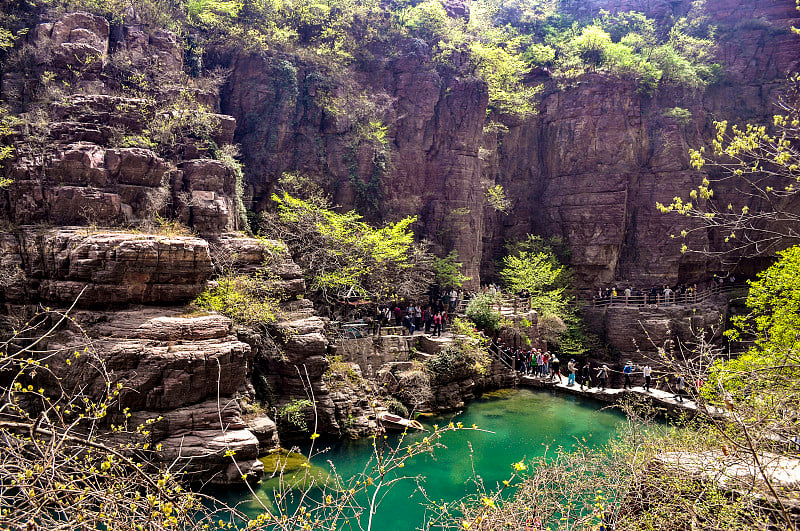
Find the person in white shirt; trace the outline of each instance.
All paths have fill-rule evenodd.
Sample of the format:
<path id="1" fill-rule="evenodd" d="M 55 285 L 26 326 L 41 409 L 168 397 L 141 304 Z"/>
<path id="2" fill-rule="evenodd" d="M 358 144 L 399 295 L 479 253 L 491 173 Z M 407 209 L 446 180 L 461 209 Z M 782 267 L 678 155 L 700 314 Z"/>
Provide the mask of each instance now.
<path id="1" fill-rule="evenodd" d="M 645 364 L 642 368 L 644 378 L 645 382 L 644 383 L 644 387 L 645 391 L 649 392 L 650 390 L 651 379 L 652 369 L 649 364 Z"/>

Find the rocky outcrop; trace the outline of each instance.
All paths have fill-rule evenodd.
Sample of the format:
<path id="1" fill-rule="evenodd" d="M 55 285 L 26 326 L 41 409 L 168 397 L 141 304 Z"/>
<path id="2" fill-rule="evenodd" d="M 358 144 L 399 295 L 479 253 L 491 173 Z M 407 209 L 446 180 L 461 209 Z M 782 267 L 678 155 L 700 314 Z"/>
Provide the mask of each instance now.
<path id="1" fill-rule="evenodd" d="M 187 315 L 182 308 L 143 308 L 111 312 L 78 312 L 73 315 L 74 323 L 81 327 L 81 333 L 71 329 L 60 334 L 46 346 L 58 354 L 50 358 L 50 368 L 61 377 L 60 386 L 69 391 L 101 398 L 106 391 L 106 378 L 100 377 L 93 355 L 73 356 L 73 352 L 83 352 L 86 335 L 91 338 L 94 353 L 103 363 L 104 371 L 112 385 L 121 384 L 119 404 L 110 415 L 109 422 L 120 424 L 125 420 L 131 430 L 144 425 L 149 432 L 148 443 L 161 449 L 155 453 L 156 460 L 168 464 L 175 462 L 192 478 L 219 483 L 240 482 L 243 473 L 256 480 L 260 475 L 259 441 L 242 419 L 236 396 L 246 382 L 252 367 L 252 352 L 249 345 L 240 341 L 231 332 L 231 321 L 219 315 Z M 119 415 L 124 409 L 131 414 L 127 419 Z M 230 459 L 230 451 L 234 452 L 236 463 Z"/>
<path id="2" fill-rule="evenodd" d="M 346 362 L 355 363 L 366 377 L 373 378 L 384 364 L 398 361 L 403 362 L 409 360 L 414 350 L 418 348 L 421 341 L 425 341 L 425 336 L 419 335 L 415 336 L 379 336 L 350 339 L 343 339 L 338 341 L 333 354 L 339 356 Z"/>
<path id="3" fill-rule="evenodd" d="M 655 307 L 651 306 L 645 307 L 630 306 L 588 307 L 583 310 L 583 316 L 588 326 L 597 331 L 605 343 L 609 345 L 620 369 L 629 360 L 638 365 L 648 362 L 656 368 L 660 363 L 660 352 L 675 355 L 684 355 L 703 337 L 708 341 L 719 339 L 727 319 L 727 301 L 723 295 L 716 298 L 712 298 L 696 306 L 679 305 Z"/>
<path id="4" fill-rule="evenodd" d="M 49 124 L 39 146 L 31 139 L 19 144 L 18 156 L 7 172 L 14 184 L 0 194 L 0 215 L 14 224 L 47 223 L 57 225 L 139 226 L 156 224 L 159 215 L 164 219 L 176 218 L 202 235 L 213 237 L 225 232 L 241 228 L 241 217 L 236 196 L 236 176 L 233 169 L 217 160 L 202 158 L 184 161 L 166 160 L 151 149 L 135 147 L 113 147 L 120 132 L 109 124 L 113 123 L 131 133 L 140 133 L 155 116 L 151 103 L 145 100 L 96 95 L 72 97 L 52 109 L 55 121 Z M 232 127 L 220 129 L 217 140 L 222 144 L 232 141 Z M 204 152 L 193 149 L 191 155 L 203 156 Z"/>
<path id="5" fill-rule="evenodd" d="M 398 398 L 411 410 L 424 413 L 430 413 L 461 408 L 485 391 L 501 388 L 515 387 L 517 380 L 516 374 L 496 359 L 492 359 L 482 372 L 476 372 L 473 367 L 463 367 L 459 370 L 446 374 L 432 374 L 419 361 L 391 362 L 383 365 L 376 375 L 376 380 L 382 391 Z"/>
<path id="6" fill-rule="evenodd" d="M 46 229 L 24 228 L 12 233 L 0 233 L 0 247 L 3 253 L 2 266 L 5 270 L 18 273 L 0 287 L 0 298 L 6 301 L 19 303 L 32 300 L 69 304 L 77 300 L 80 306 L 104 306 L 137 303 L 175 303 L 188 301 L 198 295 L 212 275 L 212 264 L 207 241 L 191 236 L 166 236 L 125 232 L 95 232 L 82 228 Z"/>
<path id="7" fill-rule="evenodd" d="M 63 77 L 68 79 L 77 77 L 83 83 L 97 79 L 106 63 L 108 50 L 110 25 L 105 18 L 85 12 L 77 12 L 67 14 L 54 23 L 43 23 L 35 27 L 33 33 L 33 43 L 37 48 L 46 49 L 52 54 L 52 65 Z"/>

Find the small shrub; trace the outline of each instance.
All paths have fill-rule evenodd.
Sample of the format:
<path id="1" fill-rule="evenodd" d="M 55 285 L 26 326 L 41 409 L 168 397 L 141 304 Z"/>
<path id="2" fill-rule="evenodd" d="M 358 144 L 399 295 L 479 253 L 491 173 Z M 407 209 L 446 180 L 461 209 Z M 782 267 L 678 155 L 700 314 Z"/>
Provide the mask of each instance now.
<path id="1" fill-rule="evenodd" d="M 491 294 L 481 294 L 471 300 L 468 305 L 466 311 L 467 318 L 475 324 L 478 328 L 490 331 L 494 331 L 499 330 L 502 318 L 501 314 L 491 307 L 495 302 L 495 297 Z"/>
<path id="2" fill-rule="evenodd" d="M 454 341 L 451 345 L 443 349 L 435 356 L 426 360 L 425 365 L 427 370 L 432 373 L 433 379 L 442 382 L 470 375 L 485 375 L 491 359 L 488 349 L 488 338 L 478 333 L 473 327 L 471 322 L 463 319 L 454 319 L 452 326 Z M 502 320 L 498 318 L 498 326 Z"/>
<path id="3" fill-rule="evenodd" d="M 489 187 L 485 194 L 487 201 L 492 208 L 497 211 L 507 215 L 512 207 L 512 201 L 508 198 L 502 185 L 498 185 L 500 184 Z"/>
<path id="4" fill-rule="evenodd" d="M 214 285 L 199 295 L 193 303 L 198 308 L 216 312 L 231 318 L 237 324 L 253 326 L 270 324 L 275 321 L 278 304 L 271 296 L 271 292 L 263 274 L 257 274 L 252 276 L 228 274 L 218 279 Z"/>
<path id="5" fill-rule="evenodd" d="M 323 378 L 325 382 L 330 389 L 344 388 L 349 383 L 349 387 L 356 388 L 363 384 L 364 380 L 358 372 L 353 367 L 350 363 L 344 362 L 340 356 L 333 356 L 329 358 L 329 369 L 324 373 Z"/>
<path id="6" fill-rule="evenodd" d="M 313 407 L 313 403 L 307 399 L 294 399 L 278 411 L 278 418 L 286 422 L 291 426 L 301 431 L 307 431 L 308 429 L 305 413 L 307 409 Z"/>
<path id="7" fill-rule="evenodd" d="M 391 397 L 388 397 L 384 400 L 384 404 L 391 413 L 407 418 L 409 415 L 409 411 L 407 407 L 401 402 L 395 398 Z"/>
<path id="8" fill-rule="evenodd" d="M 681 125 L 685 125 L 690 122 L 692 117 L 692 113 L 688 110 L 684 108 L 677 107 L 666 109 L 663 113 L 663 115 L 668 118 L 674 119 L 677 123 Z"/>

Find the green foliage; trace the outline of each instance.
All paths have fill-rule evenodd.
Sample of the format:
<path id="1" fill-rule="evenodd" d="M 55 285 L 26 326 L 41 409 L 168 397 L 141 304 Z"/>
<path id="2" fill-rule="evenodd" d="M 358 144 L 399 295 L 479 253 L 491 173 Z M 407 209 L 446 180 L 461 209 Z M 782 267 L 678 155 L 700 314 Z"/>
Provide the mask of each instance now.
<path id="1" fill-rule="evenodd" d="M 482 2 L 490 12 L 494 23 L 500 26 L 508 25 L 519 28 L 526 32 L 534 32 L 557 15 L 558 0 L 503 0 L 499 1 L 488 1 Z"/>
<path id="2" fill-rule="evenodd" d="M 5 167 L 3 161 L 12 157 L 15 153 L 15 149 L 13 145 L 4 145 L 5 138 L 12 134 L 15 128 L 19 123 L 19 119 L 9 114 L 5 108 L 0 107 L 0 171 Z M 0 190 L 13 183 L 10 179 L 0 176 Z M 3 43 L 0 40 L 0 45 Z"/>
<path id="3" fill-rule="evenodd" d="M 485 194 L 487 200 L 490 206 L 495 210 L 507 215 L 512 207 L 512 201 L 508 198 L 502 185 L 497 184 L 488 188 Z"/>
<path id="4" fill-rule="evenodd" d="M 551 46 L 544 44 L 534 43 L 528 46 L 523 55 L 526 61 L 535 66 L 540 67 L 551 66 L 555 60 L 556 54 L 556 50 Z"/>
<path id="5" fill-rule="evenodd" d="M 4 28 L 0 28 L 0 52 L 4 51 L 14 46 L 15 37 L 13 33 L 8 29 Z"/>
<path id="6" fill-rule="evenodd" d="M 454 31 L 454 26 L 447 14 L 442 3 L 437 0 L 426 0 L 414 6 L 406 8 L 397 14 L 398 19 L 402 25 L 418 37 L 430 42 L 435 42 L 447 39 L 450 32 Z"/>
<path id="7" fill-rule="evenodd" d="M 664 116 L 675 120 L 678 124 L 685 125 L 690 122 L 692 117 L 692 113 L 688 110 L 684 108 L 679 107 L 667 108 L 663 113 Z"/>
<path id="8" fill-rule="evenodd" d="M 471 299 L 466 309 L 466 317 L 475 324 L 478 328 L 492 332 L 499 330 L 502 319 L 501 314 L 493 308 L 497 304 L 495 295 L 488 293 L 481 294 Z"/>
<path id="9" fill-rule="evenodd" d="M 471 41 L 469 48 L 477 73 L 488 83 L 489 97 L 489 105 L 488 112 L 503 114 L 526 116 L 535 113 L 535 99 L 541 87 L 525 85 L 521 81 L 530 69 L 522 54 L 521 41 L 502 30 L 494 29 L 483 29 L 480 34 L 485 39 Z"/>
<path id="10" fill-rule="evenodd" d="M 408 418 L 409 414 L 408 408 L 400 401 L 393 397 L 386 397 L 383 402 L 388 411 L 401 417 Z"/>
<path id="11" fill-rule="evenodd" d="M 188 19 L 190 23 L 208 27 L 217 27 L 234 22 L 238 16 L 242 8 L 242 3 L 229 0 L 187 0 L 185 5 Z"/>
<path id="12" fill-rule="evenodd" d="M 509 0 L 499 3 L 495 0 L 485 0 L 479 3 L 496 24 L 507 24 L 505 31 L 525 48 L 524 57 L 530 65 L 550 67 L 557 80 L 569 81 L 589 70 L 596 70 L 637 82 L 643 92 L 650 94 L 660 86 L 669 85 L 700 89 L 719 79 L 720 67 L 714 61 L 715 29 L 705 15 L 703 2 L 694 2 L 691 12 L 687 16 L 675 20 L 671 27 L 658 27 L 655 21 L 638 12 L 621 12 L 613 14 L 603 11 L 593 21 L 573 21 L 558 12 L 556 2 L 532 0 Z"/>
<path id="13" fill-rule="evenodd" d="M 571 356 L 581 356 L 592 350 L 601 350 L 601 345 L 596 336 L 587 332 L 570 294 L 571 276 L 568 268 L 560 263 L 568 257 L 568 249 L 558 237 L 546 241 L 541 236 L 529 235 L 526 239 L 511 243 L 507 246 L 508 254 L 503 258 L 500 276 L 504 286 L 508 291 L 516 293 L 526 289 L 531 296 L 531 306 L 539 315 L 539 332 L 545 340 L 563 354 Z"/>
<path id="14" fill-rule="evenodd" d="M 269 287 L 269 280 L 266 273 L 258 273 L 251 276 L 228 274 L 217 279 L 215 283 L 196 298 L 193 304 L 200 309 L 220 313 L 230 318 L 237 324 L 252 326 L 263 326 L 275 322 L 278 306 Z"/>
<path id="15" fill-rule="evenodd" d="M 800 246 L 795 246 L 778 253 L 780 258 L 775 264 L 759 274 L 757 280 L 751 282 L 746 304 L 750 311 L 747 315 L 735 316 L 732 321 L 733 327 L 725 333 L 733 340 L 753 338 L 753 346 L 738 358 L 727 361 L 718 361 L 710 370 L 709 380 L 717 385 L 706 389 L 707 397 L 718 397 L 720 393 L 728 393 L 739 399 L 746 397 L 764 402 L 765 406 L 773 402 L 775 393 L 781 393 L 786 387 L 788 380 L 795 388 L 800 389 L 800 307 L 800 285 L 797 281 L 800 276 Z"/>
<path id="16" fill-rule="evenodd" d="M 272 196 L 278 208 L 276 213 L 264 213 L 261 222 L 261 230 L 266 235 L 286 242 L 294 259 L 303 269 L 309 291 L 314 292 L 316 297 L 328 302 L 350 298 L 366 298 L 381 299 L 394 296 L 415 299 L 423 294 L 432 282 L 431 257 L 422 247 L 415 243 L 411 227 L 417 218 L 412 216 L 377 229 L 362 221 L 361 216 L 354 212 L 337 213 L 327 208 L 327 203 L 320 199 L 304 201 L 285 192 Z"/>
<path id="17" fill-rule="evenodd" d="M 443 383 L 470 375 L 485 375 L 489 365 L 492 360 L 488 350 L 488 338 L 478 333 L 473 326 L 473 322 L 462 319 L 456 317 L 451 326 L 453 337 L 453 343 L 440 351 L 434 356 L 425 361 L 426 369 L 431 373 L 434 380 L 439 383 Z"/>
<path id="18" fill-rule="evenodd" d="M 234 230 L 250 233 L 250 229 L 247 212 L 244 202 L 244 174 L 243 167 L 237 158 L 240 156 L 238 149 L 231 145 L 227 145 L 217 151 L 217 159 L 224 163 L 227 168 L 234 174 L 235 178 L 235 197 L 234 197 L 236 209 L 235 223 Z"/>
<path id="19" fill-rule="evenodd" d="M 606 50 L 612 43 L 610 35 L 601 27 L 597 25 L 592 25 L 584 27 L 580 34 L 574 39 L 573 43 L 576 48 L 579 55 L 584 62 L 595 67 L 599 66 L 605 58 Z"/>
<path id="20" fill-rule="evenodd" d="M 465 281 L 471 279 L 462 274 L 462 263 L 458 262 L 458 254 L 454 249 L 443 258 L 434 257 L 431 265 L 433 270 L 435 282 L 440 287 L 449 289 L 461 287 Z"/>
<path id="21" fill-rule="evenodd" d="M 531 294 L 531 307 L 542 314 L 551 313 L 558 315 L 563 315 L 570 300 L 566 294 L 567 289 L 565 268 L 559 264 L 552 252 L 537 252 L 521 251 L 517 254 L 509 255 L 503 258 L 503 267 L 499 273 L 504 285 L 510 292 L 515 293 L 526 290 Z"/>
<path id="22" fill-rule="evenodd" d="M 218 148 L 211 138 L 219 126 L 219 119 L 203 105 L 197 102 L 193 93 L 187 90 L 183 90 L 171 101 L 165 102 L 154 109 L 153 118 L 143 133 L 149 140 L 159 146 L 159 150 L 162 155 L 172 155 L 181 140 L 188 138 L 198 139 L 203 146 L 215 152 Z"/>
<path id="23" fill-rule="evenodd" d="M 277 415 L 279 419 L 286 422 L 294 428 L 300 431 L 308 431 L 308 427 L 306 419 L 306 412 L 312 409 L 314 405 L 309 399 L 293 399 L 283 407 L 279 411 Z"/>
<path id="24" fill-rule="evenodd" d="M 357 388 L 364 383 L 364 380 L 358 372 L 348 363 L 343 361 L 341 356 L 329 356 L 329 366 L 323 376 L 323 378 L 329 389 L 341 389 L 346 387 Z"/>

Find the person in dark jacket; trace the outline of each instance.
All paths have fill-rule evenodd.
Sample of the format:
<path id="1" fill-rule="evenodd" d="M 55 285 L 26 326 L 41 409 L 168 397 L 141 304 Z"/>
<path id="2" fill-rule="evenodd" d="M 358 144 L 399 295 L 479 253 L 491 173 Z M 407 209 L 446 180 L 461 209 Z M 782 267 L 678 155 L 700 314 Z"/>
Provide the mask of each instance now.
<path id="1" fill-rule="evenodd" d="M 582 391 L 585 385 L 588 389 L 592 389 L 592 383 L 591 366 L 589 361 L 587 361 L 581 370 L 580 376 L 581 376 L 581 389 Z"/>

